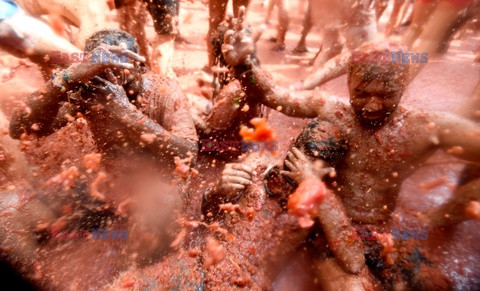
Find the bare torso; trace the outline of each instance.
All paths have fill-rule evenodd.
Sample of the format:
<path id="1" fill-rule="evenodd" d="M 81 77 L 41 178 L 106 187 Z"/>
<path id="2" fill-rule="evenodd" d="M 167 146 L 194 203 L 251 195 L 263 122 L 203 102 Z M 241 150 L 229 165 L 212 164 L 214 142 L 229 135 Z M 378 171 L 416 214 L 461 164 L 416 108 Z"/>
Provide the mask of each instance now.
<path id="1" fill-rule="evenodd" d="M 337 111 L 331 121 L 343 128 L 347 135 L 349 148 L 346 158 L 337 168 L 338 186 L 332 188 L 336 190 L 336 194 L 341 198 L 349 217 L 355 222 L 376 224 L 382 221 L 388 220 L 395 207 L 402 182 L 418 168 L 429 157 L 434 153 L 435 141 L 434 131 L 430 132 L 426 129 L 429 123 L 428 114 L 417 111 L 400 108 L 395 112 L 393 117 L 383 126 L 375 130 L 363 127 L 355 117 L 354 113 L 349 106 L 344 106 L 341 110 Z"/>

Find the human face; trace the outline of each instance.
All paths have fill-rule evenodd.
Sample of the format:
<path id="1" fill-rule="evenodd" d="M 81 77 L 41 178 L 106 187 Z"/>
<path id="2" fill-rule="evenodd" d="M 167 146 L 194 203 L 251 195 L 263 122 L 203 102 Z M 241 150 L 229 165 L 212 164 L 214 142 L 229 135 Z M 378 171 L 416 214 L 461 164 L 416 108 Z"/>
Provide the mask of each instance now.
<path id="1" fill-rule="evenodd" d="M 362 78 L 359 76 L 353 76 L 349 83 L 350 102 L 358 119 L 365 125 L 371 127 L 375 127 L 383 124 L 394 112 L 398 106 L 403 92 L 403 89 L 400 84 L 396 84 L 387 80 L 382 80 L 382 78 L 375 78 L 369 82 L 362 82 Z"/>

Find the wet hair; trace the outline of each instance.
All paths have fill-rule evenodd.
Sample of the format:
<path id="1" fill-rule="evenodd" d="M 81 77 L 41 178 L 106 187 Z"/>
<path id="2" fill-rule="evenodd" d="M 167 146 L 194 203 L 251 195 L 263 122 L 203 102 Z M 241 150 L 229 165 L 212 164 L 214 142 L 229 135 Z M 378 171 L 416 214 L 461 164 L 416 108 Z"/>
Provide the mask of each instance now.
<path id="1" fill-rule="evenodd" d="M 396 62 L 383 59 L 384 58 L 378 59 L 378 56 L 390 55 L 393 53 L 406 53 L 406 48 L 398 42 L 384 42 L 373 42 L 365 43 L 355 49 L 355 52 L 360 54 L 363 56 L 372 56 L 373 62 L 356 62 L 350 61 L 348 67 L 348 83 L 350 84 L 354 75 L 361 77 L 360 86 L 365 87 L 371 82 L 378 79 L 382 80 L 386 83 L 388 88 L 401 88 L 402 92 L 406 85 L 410 66 L 408 63 Z"/>
<path id="2" fill-rule="evenodd" d="M 300 134 L 295 141 L 294 146 L 301 150 L 309 157 L 314 160 L 321 160 L 327 162 L 330 166 L 334 166 L 345 156 L 347 149 L 346 142 L 340 130 L 335 125 L 330 122 L 324 121 L 314 120 L 305 126 Z M 282 175 L 278 165 L 268 171 L 263 181 L 266 192 L 269 196 L 278 196 L 282 197 L 282 205 L 285 206 L 289 195 L 297 188 L 298 184 L 290 178 Z M 283 168 L 288 169 L 284 163 Z"/>
<path id="3" fill-rule="evenodd" d="M 102 30 L 97 32 L 91 36 L 86 40 L 85 49 L 86 53 L 92 51 L 96 48 L 102 44 L 105 44 L 115 46 L 119 46 L 123 43 L 128 46 L 126 48 L 131 51 L 137 53 L 139 52 L 139 47 L 137 42 L 135 38 L 130 34 L 122 30 L 118 29 L 108 29 L 106 30 Z"/>
<path id="4" fill-rule="evenodd" d="M 346 142 L 341 131 L 331 122 L 325 121 L 314 120 L 307 124 L 304 128 L 296 140 L 294 146 L 303 151 L 306 155 L 315 159 L 321 159 L 331 164 L 335 164 L 342 158 L 343 158 L 347 150 Z"/>

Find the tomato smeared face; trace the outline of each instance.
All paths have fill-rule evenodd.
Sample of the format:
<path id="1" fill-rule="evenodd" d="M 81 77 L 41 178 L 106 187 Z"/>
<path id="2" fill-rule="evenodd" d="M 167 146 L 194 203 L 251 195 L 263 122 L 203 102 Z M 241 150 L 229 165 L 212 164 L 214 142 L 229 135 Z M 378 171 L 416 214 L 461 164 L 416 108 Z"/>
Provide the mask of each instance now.
<path id="1" fill-rule="evenodd" d="M 367 63 L 351 62 L 348 71 L 348 84 L 350 96 L 350 101 L 358 119 L 363 125 L 373 127 L 381 125 L 391 116 L 396 109 L 399 103 L 407 82 L 409 71 L 409 64 L 389 62 L 383 63 Z M 357 49 L 365 55 L 373 55 L 393 51 L 403 51 L 403 48 L 388 44 L 366 44 Z"/>
<path id="2" fill-rule="evenodd" d="M 355 112 L 358 119 L 367 125 L 379 125 L 387 119 L 396 109 L 400 101 L 403 91 L 399 86 L 390 82 L 377 78 L 365 83 L 359 76 L 353 78 L 349 84 L 350 96 L 350 102 Z"/>

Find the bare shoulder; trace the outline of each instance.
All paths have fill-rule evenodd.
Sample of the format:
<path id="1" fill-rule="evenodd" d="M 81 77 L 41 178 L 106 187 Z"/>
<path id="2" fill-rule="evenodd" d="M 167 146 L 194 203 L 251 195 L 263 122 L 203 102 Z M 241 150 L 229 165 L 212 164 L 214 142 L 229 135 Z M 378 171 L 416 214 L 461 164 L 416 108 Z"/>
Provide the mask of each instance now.
<path id="1" fill-rule="evenodd" d="M 438 117 L 437 116 L 437 112 L 418 109 L 404 106 L 399 106 L 398 110 L 402 115 L 402 117 L 406 122 L 410 124 L 414 124 L 418 127 L 425 127 L 427 130 L 426 125 L 427 127 L 430 123 L 430 126 L 437 121 Z"/>
<path id="2" fill-rule="evenodd" d="M 144 84 L 144 88 L 145 92 L 156 94 L 166 94 L 181 91 L 181 90 L 177 81 L 168 77 L 158 74 L 147 73 L 143 75 Z"/>
<path id="3" fill-rule="evenodd" d="M 314 90 L 312 94 L 312 101 L 311 106 L 314 106 L 318 115 L 321 119 L 329 120 L 333 121 L 339 119 L 349 118 L 353 117 L 353 111 L 348 99 L 329 94 L 325 92 L 321 92 Z"/>
<path id="4" fill-rule="evenodd" d="M 169 119 L 174 118 L 178 111 L 188 111 L 186 98 L 177 81 L 173 79 L 157 74 L 147 73 L 143 75 L 143 92 L 139 101 L 143 112 L 147 114 L 149 117 L 162 124 L 165 123 L 165 119 Z M 164 120 L 163 123 L 159 121 Z"/>
<path id="5" fill-rule="evenodd" d="M 166 107 L 163 109 L 169 110 L 172 106 L 177 109 L 181 107 L 185 107 L 187 103 L 186 98 L 179 84 L 176 80 L 157 74 L 146 73 L 143 77 L 143 102 L 152 106 L 161 108 Z"/>

